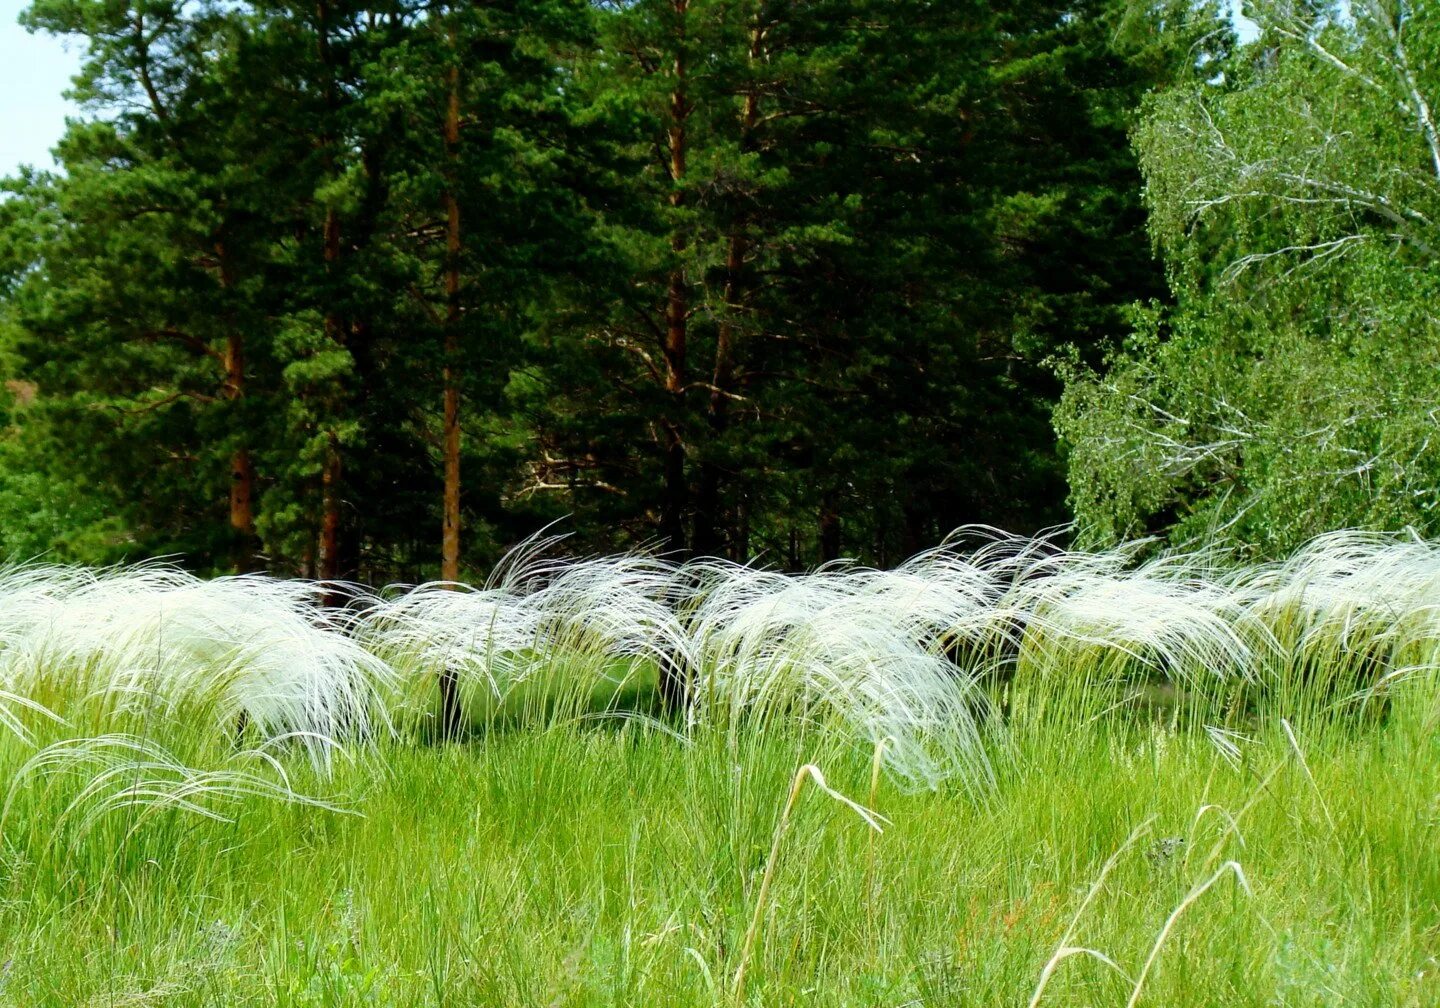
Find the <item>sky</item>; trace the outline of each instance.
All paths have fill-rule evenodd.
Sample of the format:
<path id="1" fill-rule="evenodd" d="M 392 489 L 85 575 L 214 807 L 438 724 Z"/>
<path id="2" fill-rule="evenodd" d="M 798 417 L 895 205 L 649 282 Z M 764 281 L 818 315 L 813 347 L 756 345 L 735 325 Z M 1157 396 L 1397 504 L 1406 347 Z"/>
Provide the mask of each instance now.
<path id="1" fill-rule="evenodd" d="M 42 33 L 31 35 L 16 22 L 19 14 L 29 0 L 0 0 L 0 176 L 11 174 L 23 163 L 48 168 L 54 166 L 49 150 L 63 133 L 65 115 L 75 113 L 75 107 L 61 96 L 80 67 L 83 51 L 76 42 L 64 42 Z"/>
<path id="2" fill-rule="evenodd" d="M 63 132 L 65 116 L 76 112 L 75 107 L 62 96 L 80 65 L 83 51 L 78 41 L 62 41 L 43 33 L 31 34 L 17 24 L 18 16 L 29 0 L 0 0 L 0 176 L 10 175 L 24 163 L 48 169 L 55 165 L 49 151 Z M 1248 22 L 1239 23 L 1242 38 L 1247 37 Z M 1237 17 L 1240 0 L 1230 0 Z"/>

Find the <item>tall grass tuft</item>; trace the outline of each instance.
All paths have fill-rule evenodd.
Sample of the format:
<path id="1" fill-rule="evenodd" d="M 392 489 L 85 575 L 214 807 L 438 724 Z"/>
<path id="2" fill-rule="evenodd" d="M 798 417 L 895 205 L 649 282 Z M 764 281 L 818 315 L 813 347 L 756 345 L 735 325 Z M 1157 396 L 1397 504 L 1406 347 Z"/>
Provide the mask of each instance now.
<path id="1" fill-rule="evenodd" d="M 262 739 L 290 738 L 322 764 L 330 758 L 332 739 L 364 737 L 385 726 L 375 719 L 377 687 L 393 677 L 390 667 L 365 650 L 318 606 L 324 588 L 315 583 L 251 575 L 202 580 L 171 566 L 152 564 L 94 571 L 46 566 L 21 567 L 0 574 L 0 691 L 25 700 L 25 707 L 8 706 L 13 726 L 25 731 L 42 708 L 84 736 L 129 733 L 151 737 L 204 735 L 219 742 L 248 731 Z"/>
<path id="2" fill-rule="evenodd" d="M 555 540 L 528 541 L 510 555 L 483 589 L 445 583 L 391 587 L 360 607 L 348 626 L 354 639 L 394 670 L 395 676 L 385 701 L 393 721 L 414 731 L 434 733 L 440 718 L 442 685 L 449 676 L 457 688 L 462 718 L 472 728 L 504 721 L 534 723 L 611 710 L 653 689 L 662 670 L 677 672 L 688 664 L 689 641 L 679 624 L 676 569 L 662 561 L 646 557 L 621 557 L 563 561 L 545 558 L 544 549 Z"/>
<path id="3" fill-rule="evenodd" d="M 1440 661 L 1440 546 L 1409 537 L 1347 532 L 1321 537 L 1284 563 L 1229 567 L 1208 552 L 1146 554 L 1145 542 L 1091 554 L 1066 550 L 1050 537 L 1027 539 L 975 527 L 889 571 L 841 562 L 798 575 L 714 560 L 678 564 L 643 555 L 571 559 L 558 556 L 557 540 L 536 537 L 517 547 L 482 588 L 439 583 L 364 592 L 343 610 L 322 605 L 330 586 L 254 575 L 204 581 L 163 563 L 99 571 L 28 565 L 0 572 L 0 728 L 32 742 L 126 734 L 184 747 L 204 738 L 216 750 L 284 738 L 325 764 L 338 741 L 391 736 L 413 740 L 515 724 L 552 724 L 594 716 L 663 714 L 656 687 L 679 681 L 686 688 L 670 729 L 682 735 L 713 731 L 732 737 L 779 723 L 801 726 L 815 740 L 870 753 L 881 742 L 890 774 L 917 787 L 954 779 L 981 791 L 991 786 L 998 755 L 1046 722 L 1137 722 L 1202 729 L 1223 740 L 1284 717 L 1313 726 L 1389 717 L 1407 695 L 1430 720 L 1440 716 L 1431 684 Z"/>

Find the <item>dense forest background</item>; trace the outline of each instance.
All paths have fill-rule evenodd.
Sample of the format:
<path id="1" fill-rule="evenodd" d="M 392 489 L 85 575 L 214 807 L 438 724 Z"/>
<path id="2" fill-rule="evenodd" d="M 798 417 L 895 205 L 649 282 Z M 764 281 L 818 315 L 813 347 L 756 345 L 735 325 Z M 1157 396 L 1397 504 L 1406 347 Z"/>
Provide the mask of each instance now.
<path id="1" fill-rule="evenodd" d="M 75 37 L 88 53 L 56 170 L 7 179 L 0 208 L 0 553 L 94 562 L 179 553 L 201 571 L 241 569 L 376 581 L 474 576 L 515 541 L 556 519 L 579 551 L 645 546 L 797 567 L 845 555 L 890 564 L 968 522 L 1025 531 L 1069 521 L 1092 543 L 1154 531 L 1178 541 L 1219 534 L 1264 554 L 1341 524 L 1435 529 L 1440 486 L 1436 315 L 1440 148 L 1431 112 L 1440 60 L 1434 3 L 1252 3 L 1259 38 L 1239 46 L 1221 4 L 1095 0 L 1065 3 L 907 0 L 35 0 L 22 17 L 31 29 Z"/>

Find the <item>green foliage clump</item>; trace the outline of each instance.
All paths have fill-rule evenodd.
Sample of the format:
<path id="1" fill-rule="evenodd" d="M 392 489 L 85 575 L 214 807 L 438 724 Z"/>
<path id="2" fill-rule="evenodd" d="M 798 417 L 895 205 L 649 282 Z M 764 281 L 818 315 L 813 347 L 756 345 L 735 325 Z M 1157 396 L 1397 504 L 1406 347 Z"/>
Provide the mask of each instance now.
<path id="1" fill-rule="evenodd" d="M 1223 535 L 1260 554 L 1281 555 L 1321 532 L 1344 527 L 1437 529 L 1440 457 L 1434 404 L 1440 391 L 1435 269 L 1440 241 L 1440 141 L 1434 127 L 1437 33 L 1422 5 L 1363 3 L 1348 16 L 1338 7 L 1254 4 L 1261 37 L 1215 67 L 1212 79 L 1156 95 L 1147 102 L 1135 137 L 1145 175 L 1152 236 L 1167 262 L 1175 303 L 1141 311 L 1133 339 L 1100 373 L 1073 368 L 1055 421 L 1068 449 L 1072 505 L 1085 534 L 1103 543 L 1154 530 L 1183 542 Z"/>
<path id="2" fill-rule="evenodd" d="M 56 149 L 60 169 L 10 179 L 0 211 L 0 376 L 35 390 L 0 470 L 14 552 L 36 545 L 91 562 L 181 553 L 196 570 L 259 570 L 378 581 L 432 577 L 443 525 L 465 532 L 442 553 L 445 576 L 482 569 L 539 525 L 564 516 L 586 547 L 612 551 L 660 538 L 679 555 L 776 556 L 793 568 L 844 554 L 891 563 L 973 520 L 1032 530 L 1063 519 L 1063 479 L 1047 417 L 1059 389 L 1042 362 L 1063 345 L 1092 360 L 1117 332 L 1125 303 L 1161 294 L 1162 274 L 1144 249 L 1136 161 L 1125 133 L 1143 93 L 1177 79 L 1225 40 L 1215 6 L 1118 0 L 1000 5 L 884 0 L 811 2 L 496 0 L 472 4 L 270 0 L 107 3 L 33 0 L 24 23 L 71 39 L 85 54 L 73 91 L 82 108 Z M 58 513 L 48 492 L 79 503 Z"/>

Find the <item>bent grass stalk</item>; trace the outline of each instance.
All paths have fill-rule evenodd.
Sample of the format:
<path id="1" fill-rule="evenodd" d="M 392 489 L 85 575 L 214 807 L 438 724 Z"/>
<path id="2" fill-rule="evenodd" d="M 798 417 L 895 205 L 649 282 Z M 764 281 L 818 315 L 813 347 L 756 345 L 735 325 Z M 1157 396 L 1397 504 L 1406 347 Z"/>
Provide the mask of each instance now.
<path id="1" fill-rule="evenodd" d="M 1151 816 L 1139 824 L 1109 857 L 1070 921 L 1055 951 L 1042 969 L 1036 988 L 1028 1004 L 1028 1008 L 1036 1008 L 1043 995 L 1051 976 L 1062 961 L 1076 954 L 1089 955 L 1105 963 L 1124 976 L 1123 970 L 1112 960 L 1097 951 L 1085 948 L 1075 947 L 1070 944 L 1078 927 L 1080 919 L 1103 887 L 1106 880 L 1123 855 L 1144 833 L 1153 821 Z"/>
<path id="2" fill-rule="evenodd" d="M 1240 889 L 1248 895 L 1252 895 L 1249 884 L 1239 863 L 1232 860 L 1224 863 L 1204 882 L 1194 887 L 1168 917 L 1149 953 L 1136 980 L 1130 997 L 1125 1008 L 1135 1008 L 1141 997 L 1145 981 L 1158 957 L 1168 935 L 1183 912 L 1228 873 L 1232 872 Z"/>
<path id="3" fill-rule="evenodd" d="M 877 829 L 867 835 L 867 844 L 866 867 L 863 890 L 867 908 L 867 922 L 870 933 L 874 934 L 874 914 L 878 896 L 874 884 L 876 836 L 881 832 Z M 893 741 L 890 736 L 886 736 L 877 741 L 872 758 L 867 807 L 874 811 L 878 806 L 878 791 L 883 765 L 884 750 L 887 744 Z"/>
<path id="4" fill-rule="evenodd" d="M 51 829 L 58 840 L 72 819 L 78 826 L 70 844 L 72 851 L 107 813 L 128 809 L 138 811 L 124 835 L 128 841 L 147 818 L 170 809 L 223 823 L 233 820 L 214 806 L 237 806 L 250 799 L 302 805 L 337 813 L 355 814 L 330 802 L 297 792 L 279 760 L 261 749 L 234 753 L 229 762 L 254 761 L 274 771 L 274 780 L 237 767 L 203 770 L 188 766 L 159 744 L 137 736 L 112 735 L 58 742 L 39 750 L 14 772 L 0 814 L 0 836 L 5 836 L 16 800 L 35 778 L 46 780 L 45 795 L 53 794 L 59 779 L 73 777 L 81 780 L 79 790 L 56 815 Z"/>
<path id="5" fill-rule="evenodd" d="M 1252 891 L 1240 864 L 1232 860 L 1227 861 L 1205 880 L 1193 887 L 1169 915 L 1157 936 L 1138 974 L 1132 979 L 1114 959 L 1095 949 L 1071 945 L 1081 917 L 1102 888 L 1106 879 L 1121 857 L 1143 834 L 1153 820 L 1148 819 L 1133 831 L 1107 861 L 1071 920 L 1055 951 L 1042 969 L 1036 988 L 1028 1004 L 1028 1008 L 1037 1008 L 1052 976 L 1062 962 L 1076 955 L 1087 956 L 1101 962 L 1133 986 L 1125 1008 L 1135 1008 L 1141 998 L 1145 984 L 1169 935 L 1180 917 L 1190 906 L 1228 874 L 1233 874 L 1241 890 L 1249 896 Z"/>
<path id="6" fill-rule="evenodd" d="M 768 900 L 768 896 L 784 841 L 789 829 L 793 813 L 807 778 L 823 793 L 852 809 L 876 832 L 882 831 L 881 822 L 889 822 L 885 818 L 851 800 L 828 785 L 821 770 L 816 765 L 807 763 L 801 766 L 795 775 L 774 834 L 751 920 L 743 941 L 733 983 L 733 1003 L 738 1006 L 744 1004 L 747 967 L 757 942 Z"/>
<path id="7" fill-rule="evenodd" d="M 1314 792 L 1327 821 L 1332 831 L 1337 830 L 1336 823 L 1322 792 L 1312 773 L 1292 727 L 1287 719 L 1281 717 L 1280 724 L 1309 784 Z"/>

